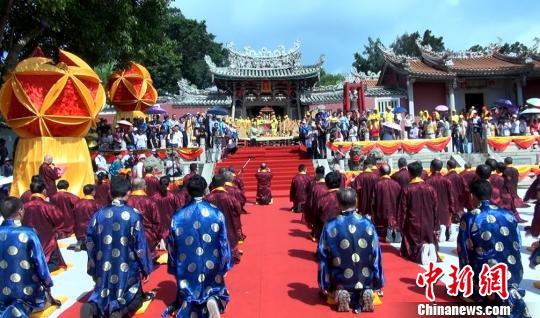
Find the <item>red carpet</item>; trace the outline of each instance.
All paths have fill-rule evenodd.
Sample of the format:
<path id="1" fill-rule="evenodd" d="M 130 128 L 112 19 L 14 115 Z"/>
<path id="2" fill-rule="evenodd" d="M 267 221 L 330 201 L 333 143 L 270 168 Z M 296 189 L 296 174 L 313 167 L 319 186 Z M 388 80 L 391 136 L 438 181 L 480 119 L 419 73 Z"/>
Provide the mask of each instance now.
<path id="1" fill-rule="evenodd" d="M 240 148 L 235 155 L 231 156 L 222 162 L 216 164 L 215 173 L 217 173 L 221 167 L 228 167 L 232 165 L 241 176 L 245 183 L 245 190 L 248 198 L 254 198 L 256 189 L 256 181 L 253 176 L 259 168 L 261 163 L 265 162 L 273 173 L 272 190 L 274 197 L 288 197 L 291 179 L 298 171 L 298 166 L 303 163 L 308 169 L 308 173 L 314 175 L 312 160 L 307 158 L 301 158 L 305 153 L 301 151 L 298 146 L 288 146 L 286 147 L 246 147 Z M 241 174 L 240 171 L 243 165 L 247 162 L 249 158 L 252 158 Z"/>
<path id="2" fill-rule="evenodd" d="M 275 200 L 271 206 L 246 205 L 249 214 L 241 216 L 247 239 L 240 247 L 245 253 L 240 264 L 234 267 L 225 280 L 232 298 L 224 317 L 244 318 L 263 317 L 342 317 L 347 315 L 336 312 L 334 307 L 327 306 L 324 299 L 319 298 L 317 280 L 317 265 L 314 253 L 317 244 L 307 239 L 308 233 L 306 226 L 300 222 L 301 215 L 289 212 L 288 190 L 292 176 L 296 174 L 298 163 L 305 163 L 309 172 L 313 174 L 312 160 L 300 159 L 297 147 L 262 148 L 243 148 L 235 155 L 216 167 L 234 165 L 238 170 L 250 156 L 254 157 L 242 175 L 249 195 L 253 198 L 256 184 L 253 176 L 261 162 L 267 162 L 274 173 L 273 189 Z M 384 317 L 397 316 L 401 318 L 416 317 L 416 302 L 426 302 L 423 289 L 416 287 L 415 278 L 422 269 L 418 265 L 400 258 L 396 249 L 389 245 L 383 245 L 383 263 L 385 278 L 383 305 L 377 306 L 375 313 L 362 313 L 374 317 Z M 166 305 L 174 299 L 176 287 L 172 277 L 167 274 L 165 266 L 161 266 L 153 273 L 145 286 L 145 290 L 154 289 L 158 292 L 156 297 L 142 317 L 159 317 Z M 77 303 L 60 316 L 68 318 L 77 317 L 81 304 Z M 439 285 L 436 292 L 439 301 L 443 299 L 444 287 Z"/>

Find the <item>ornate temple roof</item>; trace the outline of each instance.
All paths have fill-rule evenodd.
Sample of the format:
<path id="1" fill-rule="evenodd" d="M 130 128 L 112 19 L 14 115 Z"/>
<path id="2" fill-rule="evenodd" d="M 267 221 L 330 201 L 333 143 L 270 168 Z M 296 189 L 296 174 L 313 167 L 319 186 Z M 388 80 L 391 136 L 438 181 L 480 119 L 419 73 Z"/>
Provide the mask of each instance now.
<path id="1" fill-rule="evenodd" d="M 429 45 L 425 46 L 417 41 L 417 44 L 421 52 L 421 57 L 419 58 L 397 55 L 392 51 L 380 46 L 379 47 L 386 61 L 385 67 L 390 67 L 400 73 L 412 76 L 417 78 L 440 79 L 451 79 L 461 76 L 516 76 L 525 75 L 536 69 L 534 59 L 527 55 L 511 55 L 503 54 L 498 51 L 499 46 L 493 45 L 485 52 L 453 52 L 449 51 L 443 52 L 434 52 Z"/>
<path id="2" fill-rule="evenodd" d="M 320 56 L 319 61 L 312 65 L 301 65 L 300 43 L 296 41 L 291 49 L 286 50 L 282 45 L 275 50 L 269 50 L 265 48 L 257 51 L 247 47 L 242 51 L 237 50 L 231 42 L 224 47 L 228 50 L 228 65 L 223 67 L 217 66 L 212 60 L 210 56 L 205 56 L 205 60 L 213 76 L 218 78 L 243 80 L 256 79 L 300 79 L 305 78 L 318 77 L 324 61 L 324 55 Z"/>
<path id="3" fill-rule="evenodd" d="M 191 84 L 185 79 L 178 80 L 179 94 L 175 95 L 165 95 L 157 102 L 168 102 L 176 106 L 228 106 L 232 104 L 232 99 L 229 95 L 214 88 L 204 89 L 199 89 L 195 86 Z"/>

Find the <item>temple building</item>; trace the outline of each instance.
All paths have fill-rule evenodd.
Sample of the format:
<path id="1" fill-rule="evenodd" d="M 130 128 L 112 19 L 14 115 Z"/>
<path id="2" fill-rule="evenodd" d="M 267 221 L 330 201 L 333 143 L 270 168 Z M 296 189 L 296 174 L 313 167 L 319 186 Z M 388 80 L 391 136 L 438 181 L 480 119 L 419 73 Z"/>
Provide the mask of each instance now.
<path id="1" fill-rule="evenodd" d="M 302 118 L 307 111 L 317 108 L 336 110 L 345 108 L 351 110 L 357 109 L 361 111 L 375 107 L 376 104 L 397 106 L 402 98 L 405 102 L 406 91 L 400 88 L 388 88 L 377 86 L 378 74 L 363 74 L 352 71 L 346 82 L 328 86 L 318 86 L 324 59 L 324 54 L 313 64 L 304 66 L 301 62 L 300 42 L 295 42 L 294 46 L 288 50 L 283 47 L 273 50 L 264 49 L 257 51 L 247 48 L 242 51 L 237 50 L 232 44 L 226 45 L 228 55 L 227 66 L 218 66 L 206 55 L 205 60 L 210 70 L 214 87 L 207 89 L 200 89 L 193 86 L 184 79 L 179 80 L 179 94 L 161 97 L 160 102 L 171 104 L 174 108 L 192 112 L 196 109 L 218 106 L 227 107 L 234 116 L 256 116 L 263 107 L 271 107 L 278 116 L 288 115 L 292 119 Z M 349 103 L 344 103 L 344 95 L 348 96 Z"/>
<path id="2" fill-rule="evenodd" d="M 450 52 L 433 52 L 429 46 L 423 46 L 417 43 L 421 51 L 421 58 L 415 58 L 396 55 L 391 51 L 381 47 L 385 62 L 378 81 L 378 85 L 388 88 L 404 89 L 407 93 L 407 105 L 410 113 L 417 113 L 421 110 L 431 111 L 438 105 L 448 105 L 451 110 L 462 111 L 474 106 L 478 109 L 484 105 L 492 105 L 498 99 L 510 99 L 516 105 L 523 105 L 526 99 L 540 96 L 540 55 L 531 53 L 520 55 L 506 55 L 499 52 L 497 46 L 492 46 L 487 53 L 469 52 L 454 53 Z"/>

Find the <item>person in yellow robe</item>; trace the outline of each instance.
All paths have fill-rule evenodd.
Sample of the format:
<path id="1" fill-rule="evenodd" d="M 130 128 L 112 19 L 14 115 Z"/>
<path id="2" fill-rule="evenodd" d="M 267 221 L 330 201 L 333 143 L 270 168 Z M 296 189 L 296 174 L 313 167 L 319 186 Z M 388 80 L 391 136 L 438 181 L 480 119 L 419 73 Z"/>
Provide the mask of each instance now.
<path id="1" fill-rule="evenodd" d="M 394 122 L 394 113 L 391 106 L 387 105 L 385 109 L 386 110 L 383 116 L 384 120 L 387 122 Z"/>
<path id="2" fill-rule="evenodd" d="M 270 122 L 271 131 L 271 135 L 274 137 L 278 136 L 277 135 L 278 129 L 278 124 L 279 124 L 277 119 L 275 115 L 272 115 Z"/>

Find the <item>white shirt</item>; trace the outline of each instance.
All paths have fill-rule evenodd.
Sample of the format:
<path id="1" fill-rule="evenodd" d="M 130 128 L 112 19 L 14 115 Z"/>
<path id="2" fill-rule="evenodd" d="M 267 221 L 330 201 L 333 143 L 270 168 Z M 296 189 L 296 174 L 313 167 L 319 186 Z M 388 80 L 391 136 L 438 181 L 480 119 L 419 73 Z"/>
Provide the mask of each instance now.
<path id="1" fill-rule="evenodd" d="M 171 138 L 170 141 L 173 144 L 175 144 L 179 146 L 182 144 L 182 133 L 179 131 L 173 133 Z"/>
<path id="2" fill-rule="evenodd" d="M 135 140 L 137 149 L 146 149 L 147 147 L 147 137 L 145 134 L 141 134 L 139 135 L 135 135 Z"/>
<path id="3" fill-rule="evenodd" d="M 140 161 L 135 165 L 134 170 L 135 174 L 135 178 L 143 178 L 143 165 L 144 165 L 143 161 Z"/>
<path id="4" fill-rule="evenodd" d="M 98 154 L 95 158 L 94 160 L 98 169 L 98 171 L 103 171 L 108 172 L 108 168 L 106 160 L 101 154 Z"/>

